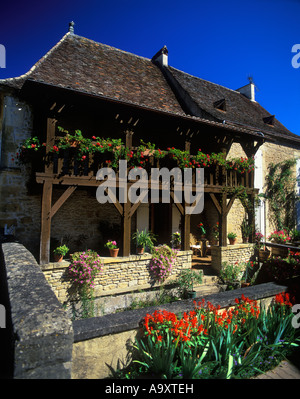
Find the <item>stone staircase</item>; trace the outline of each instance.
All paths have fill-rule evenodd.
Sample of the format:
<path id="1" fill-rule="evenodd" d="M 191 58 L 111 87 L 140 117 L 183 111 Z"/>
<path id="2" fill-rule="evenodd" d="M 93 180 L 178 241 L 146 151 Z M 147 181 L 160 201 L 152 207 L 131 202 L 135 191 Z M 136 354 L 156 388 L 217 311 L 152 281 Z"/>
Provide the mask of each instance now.
<path id="1" fill-rule="evenodd" d="M 194 286 L 194 289 L 197 293 L 197 297 L 211 294 L 216 293 L 223 291 L 223 287 L 219 284 L 219 280 L 217 276 L 211 268 L 211 258 L 209 257 L 202 258 L 194 256 L 192 263 L 192 269 L 200 273 L 203 275 L 202 284 L 198 284 Z"/>

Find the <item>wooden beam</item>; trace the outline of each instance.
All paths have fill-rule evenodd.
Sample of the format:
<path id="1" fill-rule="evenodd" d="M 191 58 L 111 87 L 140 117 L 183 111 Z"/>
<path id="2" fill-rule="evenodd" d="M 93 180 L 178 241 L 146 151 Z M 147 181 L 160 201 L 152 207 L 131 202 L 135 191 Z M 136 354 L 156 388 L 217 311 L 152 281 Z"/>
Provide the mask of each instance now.
<path id="1" fill-rule="evenodd" d="M 216 197 L 214 193 L 209 193 L 212 200 L 219 214 L 221 214 L 222 210 L 221 211 L 221 206 Z"/>
<path id="2" fill-rule="evenodd" d="M 65 191 L 55 203 L 52 207 L 50 213 L 50 218 L 52 218 L 64 203 L 76 189 L 78 187 L 76 186 L 69 186 Z"/>
<path id="3" fill-rule="evenodd" d="M 181 203 L 175 202 L 174 199 L 174 192 L 172 191 L 170 191 L 171 198 L 172 198 L 174 203 L 179 211 L 181 215 L 184 215 L 184 208 Z"/>
<path id="4" fill-rule="evenodd" d="M 42 199 L 41 214 L 41 223 L 40 246 L 40 264 L 45 264 L 49 263 L 50 257 L 50 247 L 51 225 L 51 218 L 50 211 L 51 213 L 52 191 L 52 183 L 48 181 L 45 181 L 43 187 Z"/>
<path id="5" fill-rule="evenodd" d="M 227 216 L 233 204 L 234 200 L 235 200 L 237 195 L 236 194 L 232 196 L 229 202 L 226 207 L 226 214 Z"/>

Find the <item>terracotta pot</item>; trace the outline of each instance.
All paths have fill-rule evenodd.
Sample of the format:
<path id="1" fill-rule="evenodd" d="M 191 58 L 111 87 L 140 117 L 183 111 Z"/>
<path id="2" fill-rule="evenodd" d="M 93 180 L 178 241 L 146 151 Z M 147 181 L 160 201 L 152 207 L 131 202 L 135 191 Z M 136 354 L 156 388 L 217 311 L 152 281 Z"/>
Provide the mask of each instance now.
<path id="1" fill-rule="evenodd" d="M 247 237 L 242 237 L 243 244 L 244 243 L 248 243 L 249 242 L 249 238 Z"/>
<path id="2" fill-rule="evenodd" d="M 63 259 L 63 255 L 59 254 L 54 254 L 54 258 L 55 262 L 61 262 Z"/>
<path id="3" fill-rule="evenodd" d="M 242 289 L 243 287 L 247 287 L 250 286 L 250 283 L 244 282 L 242 282 L 241 285 Z"/>
<path id="4" fill-rule="evenodd" d="M 144 252 L 144 247 L 137 247 L 137 254 L 143 254 Z"/>
<path id="5" fill-rule="evenodd" d="M 234 239 L 229 238 L 229 241 L 230 245 L 234 245 L 236 242 L 236 238 Z"/>
<path id="6" fill-rule="evenodd" d="M 116 249 L 109 249 L 110 253 L 111 258 L 112 257 L 116 257 L 118 256 L 119 248 L 114 248 Z"/>

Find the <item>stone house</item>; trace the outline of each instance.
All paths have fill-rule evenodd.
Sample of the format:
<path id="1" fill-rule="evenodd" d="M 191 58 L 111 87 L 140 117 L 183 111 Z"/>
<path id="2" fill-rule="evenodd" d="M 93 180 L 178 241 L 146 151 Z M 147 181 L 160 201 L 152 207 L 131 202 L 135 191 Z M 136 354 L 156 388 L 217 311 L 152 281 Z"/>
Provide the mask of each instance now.
<path id="1" fill-rule="evenodd" d="M 1 187 L 0 210 L 0 226 L 4 234 L 13 226 L 15 236 L 43 263 L 47 263 L 54 245 L 61 241 L 68 244 L 73 250 L 86 247 L 98 250 L 106 239 L 118 239 L 124 256 L 134 251 L 130 237 L 134 230 L 147 228 L 157 234 L 159 243 L 169 242 L 171 233 L 181 229 L 183 240 L 182 249 L 190 249 L 190 232 L 197 234 L 197 225 L 202 221 L 210 237 L 213 224 L 220 223 L 220 246 L 227 246 L 227 231 L 235 231 L 240 239 L 240 227 L 245 211 L 233 190 L 223 190 L 243 185 L 252 202 L 256 193 L 263 190 L 268 164 L 273 161 L 298 157 L 300 153 L 300 137 L 292 133 L 255 100 L 255 88 L 252 82 L 236 90 L 229 89 L 183 72 L 169 65 L 167 48 L 163 47 L 151 60 L 76 35 L 71 24 L 69 30 L 57 44 L 25 74 L 18 77 L 0 80 L 0 128 L 1 134 L 0 183 Z M 91 167 L 91 158 L 81 173 L 64 169 L 68 154 L 56 159 L 49 150 L 61 134 L 59 126 L 69 131 L 81 130 L 84 136 L 90 138 L 95 136 L 122 140 L 126 148 L 135 152 L 141 141 L 155 143 L 156 148 L 165 149 L 171 147 L 179 148 L 194 156 L 199 149 L 206 154 L 221 153 L 228 159 L 239 157 L 248 158 L 255 157 L 255 170 L 241 176 L 233 170 L 227 171 L 222 168 L 205 168 L 204 195 L 204 211 L 196 215 L 188 215 L 185 203 L 139 203 L 135 205 L 115 203 L 99 204 L 96 199 L 96 189 L 99 184 Z M 21 142 L 35 136 L 46 145 L 46 156 L 49 162 L 38 160 L 34 168 L 17 163 L 16 154 Z M 256 224 L 261 231 L 271 231 L 261 207 L 256 214 Z M 254 215 L 248 215 L 250 223 L 254 224 Z"/>

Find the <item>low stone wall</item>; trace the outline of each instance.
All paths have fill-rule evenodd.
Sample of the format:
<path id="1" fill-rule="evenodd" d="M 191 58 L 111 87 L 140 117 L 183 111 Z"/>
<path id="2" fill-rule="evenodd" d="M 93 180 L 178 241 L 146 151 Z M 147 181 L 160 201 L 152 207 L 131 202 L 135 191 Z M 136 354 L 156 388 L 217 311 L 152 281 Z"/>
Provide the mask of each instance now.
<path id="1" fill-rule="evenodd" d="M 109 366 L 116 370 L 118 360 L 125 365 L 130 359 L 128 356 L 128 348 L 138 334 L 139 328 L 139 324 L 147 313 L 153 313 L 158 307 L 149 307 L 144 309 L 134 310 L 93 318 L 73 321 L 74 335 L 73 355 L 72 378 L 74 379 L 107 378 L 110 374 Z M 267 307 L 276 294 L 287 290 L 287 286 L 280 286 L 273 283 L 260 284 L 261 285 L 213 294 L 205 296 L 205 300 L 210 302 L 215 306 L 220 305 L 221 309 L 230 307 L 235 305 L 235 298 L 239 298 L 243 294 L 248 297 Z M 194 300 L 184 300 L 161 306 L 159 308 L 176 313 L 177 314 L 190 311 L 194 309 Z M 196 298 L 197 302 L 203 298 Z"/>
<path id="2" fill-rule="evenodd" d="M 128 354 L 128 346 L 135 338 L 138 332 L 140 323 L 147 313 L 153 313 L 158 307 L 153 307 L 110 314 L 99 317 L 71 321 L 64 310 L 47 282 L 43 273 L 31 253 L 18 243 L 6 243 L 2 245 L 0 268 L 1 296 L 7 311 L 7 328 L 1 330 L 7 332 L 5 339 L 0 340 L 1 363 L 8 368 L 8 360 L 11 367 L 11 375 L 5 376 L 20 379 L 51 379 L 55 378 L 76 379 L 107 378 L 110 372 L 108 366 L 116 368 L 118 360 L 126 363 Z M 274 283 L 267 283 L 237 290 L 218 293 L 205 296 L 205 300 L 224 309 L 235 305 L 234 299 L 244 294 L 250 298 L 259 301 L 267 306 L 275 295 L 287 290 L 287 286 L 281 286 Z M 179 314 L 194 309 L 194 300 L 190 299 L 159 306 L 159 308 Z M 6 348 L 12 348 L 11 359 L 6 358 Z M 202 297 L 195 300 L 200 301 Z"/>
<path id="3" fill-rule="evenodd" d="M 212 246 L 211 248 L 212 262 L 212 266 L 213 270 L 218 274 L 221 269 L 222 265 L 225 261 L 233 264 L 236 262 L 245 262 L 249 261 L 254 254 L 254 244 L 250 243 L 246 244 L 241 244 L 229 245 L 226 247 Z"/>
<path id="4" fill-rule="evenodd" d="M 33 255 L 22 245 L 18 243 L 2 243 L 1 275 L 6 277 L 7 295 L 5 305 L 9 319 L 6 324 L 10 326 L 9 344 L 12 348 L 11 361 L 13 365 L 11 378 L 24 379 L 58 378 L 69 379 L 71 375 L 73 336 L 72 323 L 48 284 Z M 2 350 L 9 343 L 1 341 Z"/>
<path id="5" fill-rule="evenodd" d="M 96 277 L 94 293 L 96 314 L 99 315 L 113 311 L 119 308 L 123 308 L 130 305 L 131 297 L 130 293 L 141 290 L 146 290 L 159 287 L 159 284 L 155 281 L 151 275 L 149 265 L 152 258 L 150 254 L 145 254 L 141 255 L 132 255 L 128 257 L 106 258 L 102 258 L 104 264 L 102 272 Z M 71 294 L 72 290 L 72 281 L 68 274 L 68 268 L 70 263 L 67 261 L 52 263 L 40 266 L 48 282 L 61 303 L 68 304 L 75 301 Z M 192 255 L 192 251 L 179 251 L 170 277 L 163 284 L 167 284 L 178 275 L 181 270 L 191 268 Z"/>

